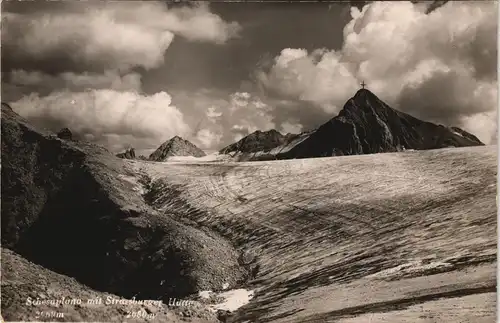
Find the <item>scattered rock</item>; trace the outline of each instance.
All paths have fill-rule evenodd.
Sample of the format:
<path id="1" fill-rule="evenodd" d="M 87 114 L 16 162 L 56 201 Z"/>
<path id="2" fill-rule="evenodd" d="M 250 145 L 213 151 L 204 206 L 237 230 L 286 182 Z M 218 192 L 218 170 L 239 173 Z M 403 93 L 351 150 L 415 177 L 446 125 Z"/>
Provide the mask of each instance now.
<path id="1" fill-rule="evenodd" d="M 125 322 L 127 314 L 142 311 L 147 314 L 141 322 L 180 322 L 184 321 L 164 304 L 122 304 L 104 305 L 108 297 L 117 300 L 124 300 L 116 295 L 96 291 L 84 285 L 73 279 L 44 268 L 25 259 L 18 254 L 6 248 L 1 248 L 2 274 L 1 288 L 2 292 L 1 310 L 3 319 L 7 321 L 42 321 L 42 318 L 35 316 L 41 312 L 52 314 L 52 318 L 47 317 L 47 321 L 86 322 Z M 79 299 L 83 303 L 74 305 L 68 304 L 56 306 L 53 304 L 39 305 L 35 307 L 26 305 L 26 300 L 30 297 L 34 300 L 43 295 L 43 299 L 52 301 L 66 299 Z M 215 314 L 199 306 L 190 308 L 193 319 L 189 322 L 218 322 Z M 88 300 L 102 300 L 102 305 L 88 305 Z M 127 319 L 127 321 L 140 321 Z"/>
<path id="2" fill-rule="evenodd" d="M 117 154 L 116 155 L 117 157 L 125 159 L 135 159 L 136 157 L 135 153 L 135 149 L 133 148 L 129 148 L 131 149 L 127 149 L 125 152 Z"/>
<path id="3" fill-rule="evenodd" d="M 63 128 L 57 133 L 57 137 L 64 140 L 72 140 L 72 132 L 67 128 Z"/>

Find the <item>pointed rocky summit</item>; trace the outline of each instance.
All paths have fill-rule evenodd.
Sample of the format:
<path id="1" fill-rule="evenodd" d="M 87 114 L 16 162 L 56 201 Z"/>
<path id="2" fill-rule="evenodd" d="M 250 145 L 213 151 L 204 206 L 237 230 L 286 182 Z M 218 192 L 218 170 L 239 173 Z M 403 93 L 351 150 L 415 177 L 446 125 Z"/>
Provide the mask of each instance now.
<path id="1" fill-rule="evenodd" d="M 393 109 L 368 90 L 362 88 L 350 99 L 346 103 L 338 115 L 320 127 L 305 140 L 288 152 L 284 158 L 302 158 L 327 156 L 348 155 L 393 152 L 409 149 L 418 150 L 483 145 L 476 137 L 459 128 L 450 128 L 421 120 L 402 112 Z"/>
<path id="2" fill-rule="evenodd" d="M 348 100 L 338 115 L 314 131 L 283 139 L 277 136 L 275 140 L 270 140 L 266 137 L 263 143 L 255 142 L 259 137 L 252 134 L 244 138 L 238 142 L 223 149 L 226 154 L 237 151 L 244 154 L 252 151 L 253 155 L 245 160 L 282 159 L 321 157 L 378 153 L 408 150 L 424 150 L 451 147 L 477 146 L 483 144 L 477 137 L 457 127 L 448 127 L 421 120 L 390 107 L 367 89 L 360 89 L 352 98 Z M 247 140 L 251 142 L 251 147 L 267 148 L 272 147 L 273 151 L 263 154 L 257 154 L 249 149 L 245 149 Z M 282 139 L 285 144 L 278 144 Z M 274 154 L 274 159 L 267 155 Z"/>
<path id="3" fill-rule="evenodd" d="M 149 160 L 154 161 L 165 161 L 168 157 L 175 156 L 188 156 L 201 157 L 206 156 L 205 152 L 200 149 L 189 141 L 185 140 L 178 136 L 175 136 L 161 145 L 158 149 L 149 156 Z"/>

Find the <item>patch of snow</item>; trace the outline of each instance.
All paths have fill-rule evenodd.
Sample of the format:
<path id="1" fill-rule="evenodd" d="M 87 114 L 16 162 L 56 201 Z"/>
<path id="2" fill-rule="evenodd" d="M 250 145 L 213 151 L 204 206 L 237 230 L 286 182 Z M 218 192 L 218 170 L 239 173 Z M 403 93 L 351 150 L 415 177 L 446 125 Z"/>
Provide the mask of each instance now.
<path id="1" fill-rule="evenodd" d="M 133 185 L 133 187 L 132 189 L 142 195 L 143 194 L 145 194 L 145 191 L 142 185 L 139 183 L 137 178 L 133 176 L 127 176 L 119 173 L 118 178 L 127 182 Z"/>
<path id="2" fill-rule="evenodd" d="M 209 305 L 209 308 L 214 311 L 220 310 L 233 312 L 245 305 L 249 303 L 254 296 L 254 291 L 243 289 L 236 289 L 219 293 L 215 293 L 211 291 L 202 291 L 197 294 L 204 299 L 208 299 L 214 295 L 218 298 L 224 299 L 220 303 Z"/>
<path id="3" fill-rule="evenodd" d="M 197 294 L 203 299 L 209 299 L 214 293 L 211 291 L 201 291 Z"/>

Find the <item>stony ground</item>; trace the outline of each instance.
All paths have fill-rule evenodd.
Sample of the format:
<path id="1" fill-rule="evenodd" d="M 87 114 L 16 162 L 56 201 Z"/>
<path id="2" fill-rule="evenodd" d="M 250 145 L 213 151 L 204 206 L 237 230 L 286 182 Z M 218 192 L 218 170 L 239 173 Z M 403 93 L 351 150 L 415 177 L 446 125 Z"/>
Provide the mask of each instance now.
<path id="1" fill-rule="evenodd" d="M 232 322 L 494 322 L 496 291 L 496 146 L 457 148 L 427 151 L 299 160 L 239 163 L 180 162 L 172 163 L 146 163 L 131 161 L 130 165 L 145 178 L 149 178 L 147 201 L 155 209 L 171 214 L 180 221 L 195 226 L 207 226 L 229 239 L 244 255 L 244 261 L 252 271 L 254 278 L 246 287 L 255 290 L 255 299 L 226 320 Z"/>
<path id="2" fill-rule="evenodd" d="M 156 304 L 139 305 L 105 304 L 108 297 L 117 300 L 124 299 L 112 294 L 99 292 L 91 289 L 72 278 L 51 271 L 43 267 L 30 262 L 8 249 L 2 248 L 1 258 L 2 264 L 2 317 L 7 321 L 33 321 L 66 322 L 96 321 L 101 322 L 170 322 L 174 323 L 185 322 L 199 323 L 204 322 L 217 322 L 216 315 L 200 304 L 193 305 L 188 308 L 170 308 L 164 304 L 160 306 Z M 56 306 L 52 304 L 36 305 L 27 302 L 28 298 L 32 300 L 42 300 L 81 299 L 82 305 L 69 304 Z M 93 300 L 99 298 L 103 300 L 102 304 L 89 304 L 87 300 Z M 139 318 L 133 318 L 134 313 L 139 313 Z"/>

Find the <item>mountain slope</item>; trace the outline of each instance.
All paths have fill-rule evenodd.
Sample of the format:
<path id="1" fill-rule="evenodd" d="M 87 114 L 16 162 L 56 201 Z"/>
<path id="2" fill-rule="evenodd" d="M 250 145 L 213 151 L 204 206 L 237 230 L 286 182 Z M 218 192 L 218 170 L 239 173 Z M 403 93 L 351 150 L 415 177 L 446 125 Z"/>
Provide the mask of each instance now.
<path id="1" fill-rule="evenodd" d="M 220 154 L 225 154 L 238 151 L 250 153 L 261 151 L 267 151 L 272 149 L 285 143 L 287 138 L 279 132 L 273 129 L 265 132 L 260 131 L 256 131 L 253 133 L 246 136 L 237 142 L 230 145 L 220 150 Z"/>
<path id="2" fill-rule="evenodd" d="M 175 156 L 188 156 L 201 157 L 206 156 L 205 152 L 200 149 L 189 141 L 185 140 L 178 136 L 175 136 L 161 145 L 160 147 L 149 156 L 149 160 L 154 161 L 165 161 L 168 157 Z"/>
<path id="3" fill-rule="evenodd" d="M 220 152 L 245 155 L 247 160 L 304 158 L 367 154 L 399 151 L 408 149 L 423 150 L 451 147 L 461 147 L 483 145 L 477 137 L 457 127 L 450 128 L 421 120 L 391 108 L 368 90 L 362 89 L 357 92 L 354 97 L 348 100 L 339 114 L 313 132 L 306 134 L 301 134 L 302 140 L 293 142 L 294 137 L 287 141 L 282 137 L 263 146 L 268 149 L 267 153 L 256 153 L 255 149 L 251 150 L 246 149 L 245 145 L 234 144 L 225 148 Z M 253 146 L 258 147 L 262 146 L 255 140 L 259 138 L 252 138 Z M 244 143 L 249 139 L 243 138 L 239 143 Z M 248 155 L 253 152 L 253 156 Z"/>
<path id="4" fill-rule="evenodd" d="M 146 205 L 142 196 L 141 175 L 134 172 L 129 164 L 134 161 L 119 159 L 103 148 L 91 144 L 62 140 L 56 136 L 40 132 L 6 106 L 2 105 L 1 152 L 2 159 L 1 176 L 2 247 L 11 249 L 27 259 L 56 272 L 73 277 L 92 288 L 130 298 L 134 295 L 140 299 L 158 299 L 185 296 L 206 289 L 221 289 L 224 283 L 234 286 L 245 278 L 245 271 L 239 266 L 237 253 L 228 242 L 211 232 L 183 224 L 173 219 L 168 212 L 159 212 Z"/>
<path id="5" fill-rule="evenodd" d="M 488 323 L 495 321 L 496 309 L 497 213 L 496 202 L 497 146 L 481 146 L 341 157 L 251 162 L 205 163 L 152 163 L 139 166 L 154 179 L 148 200 L 153 208 L 171 211 L 176 218 L 194 221 L 218 231 L 244 251 L 256 274 L 247 288 L 255 290 L 254 299 L 227 321 L 232 322 L 320 323 L 324 322 L 358 323 L 365 322 L 381 323 L 448 322 Z"/>

